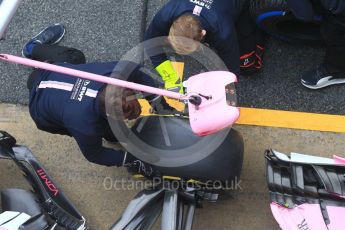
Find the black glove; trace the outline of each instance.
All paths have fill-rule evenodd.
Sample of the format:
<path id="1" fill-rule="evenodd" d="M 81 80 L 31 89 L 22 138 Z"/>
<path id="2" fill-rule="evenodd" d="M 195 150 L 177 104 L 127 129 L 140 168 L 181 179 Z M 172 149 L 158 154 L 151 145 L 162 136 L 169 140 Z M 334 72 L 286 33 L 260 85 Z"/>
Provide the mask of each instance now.
<path id="1" fill-rule="evenodd" d="M 126 167 L 129 173 L 133 175 L 137 175 L 139 174 L 144 176 L 147 178 L 151 179 L 155 177 L 159 177 L 160 176 L 160 172 L 157 170 L 155 166 L 140 160 L 131 154 L 127 152 L 125 152 L 124 157 L 123 164 L 122 166 Z"/>
<path id="2" fill-rule="evenodd" d="M 163 115 L 172 115 L 179 114 L 181 113 L 174 108 L 169 105 L 164 98 L 165 97 L 159 96 L 149 102 L 152 108 L 152 113 Z"/>

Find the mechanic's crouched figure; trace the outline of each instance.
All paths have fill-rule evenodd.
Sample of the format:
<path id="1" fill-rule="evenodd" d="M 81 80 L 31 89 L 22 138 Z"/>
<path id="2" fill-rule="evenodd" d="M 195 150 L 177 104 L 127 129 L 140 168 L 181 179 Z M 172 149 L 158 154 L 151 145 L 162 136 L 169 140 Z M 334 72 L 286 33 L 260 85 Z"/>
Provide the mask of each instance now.
<path id="1" fill-rule="evenodd" d="M 249 1 L 243 0 L 170 0 L 167 4 L 163 6 L 153 19 L 145 33 L 145 40 L 151 39 L 163 36 L 168 36 L 167 43 L 174 49 L 176 53 L 183 55 L 188 55 L 198 50 L 200 46 L 200 42 L 205 42 L 213 49 L 215 49 L 220 57 L 226 65 L 228 70 L 239 76 L 240 74 L 245 75 L 254 73 L 261 69 L 262 65 L 262 58 L 264 51 L 264 36 L 252 20 L 249 13 Z M 171 90 L 181 92 L 182 86 L 178 76 L 164 52 L 162 47 L 160 52 L 155 49 L 155 53 L 161 53 L 158 55 L 150 55 L 153 64 L 165 83 L 165 88 Z M 184 38 L 189 38 L 192 42 L 187 42 Z"/>
<path id="2" fill-rule="evenodd" d="M 105 94 L 106 88 L 110 86 L 100 82 L 85 80 L 58 73 L 37 69 L 30 75 L 27 86 L 30 91 L 30 99 L 29 106 L 31 116 L 39 129 L 52 133 L 72 136 L 77 142 L 83 154 L 88 161 L 98 164 L 108 166 L 120 166 L 124 165 L 129 166 L 138 167 L 139 173 L 147 174 L 139 171 L 142 167 L 152 173 L 152 168 L 147 164 L 145 168 L 140 166 L 144 163 L 135 158 L 130 154 L 121 150 L 117 151 L 113 149 L 103 147 L 102 142 L 103 138 L 110 142 L 117 142 L 108 123 L 105 111 Z M 25 44 L 23 51 L 23 55 L 28 58 L 53 63 L 70 68 L 93 73 L 105 76 L 111 75 L 117 62 L 85 64 L 85 57 L 83 53 L 77 49 L 54 45 L 61 40 L 65 33 L 65 28 L 60 24 L 55 24 L 42 31 Z M 129 90 L 124 90 L 122 101 L 122 106 L 123 114 L 125 119 L 135 119 L 141 114 L 141 107 L 136 98 L 134 97 L 123 98 L 134 93 Z M 154 81 L 147 75 L 135 68 L 128 80 L 134 82 L 151 86 L 155 86 Z M 150 94 L 146 99 L 152 102 L 159 100 L 161 106 L 171 109 L 162 99 Z"/>

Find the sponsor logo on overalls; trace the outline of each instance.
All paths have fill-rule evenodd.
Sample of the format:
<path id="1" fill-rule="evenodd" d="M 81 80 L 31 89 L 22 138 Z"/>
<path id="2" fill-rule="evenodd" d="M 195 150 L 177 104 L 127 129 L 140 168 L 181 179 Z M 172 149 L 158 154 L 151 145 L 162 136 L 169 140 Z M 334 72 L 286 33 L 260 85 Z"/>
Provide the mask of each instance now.
<path id="1" fill-rule="evenodd" d="M 87 90 L 87 86 L 91 83 L 90 82 L 89 80 L 83 80 L 78 78 L 75 84 L 74 85 L 72 92 L 71 99 L 77 100 L 81 102 Z"/>
<path id="2" fill-rule="evenodd" d="M 198 5 L 201 7 L 204 7 L 208 9 L 211 9 L 212 5 L 212 4 L 214 0 L 190 0 L 191 3 Z"/>

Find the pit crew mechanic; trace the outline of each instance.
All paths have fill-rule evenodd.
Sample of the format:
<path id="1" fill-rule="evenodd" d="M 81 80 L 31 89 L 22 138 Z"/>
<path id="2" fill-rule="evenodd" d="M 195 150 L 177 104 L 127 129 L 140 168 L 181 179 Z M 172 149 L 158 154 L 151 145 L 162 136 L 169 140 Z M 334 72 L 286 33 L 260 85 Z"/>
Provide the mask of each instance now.
<path id="1" fill-rule="evenodd" d="M 301 83 L 306 87 L 313 89 L 319 89 L 331 85 L 345 83 L 345 0 L 287 0 L 288 5 L 292 10 L 294 14 L 299 20 L 310 21 L 316 16 L 322 16 L 323 18 L 321 28 L 321 33 L 325 41 L 326 47 L 326 53 L 324 58 L 324 62 L 315 69 L 304 73 L 301 78 Z"/>
<path id="2" fill-rule="evenodd" d="M 108 122 L 105 107 L 105 98 L 106 88 L 113 87 L 100 82 L 85 80 L 58 73 L 38 69 L 33 71 L 28 80 L 27 85 L 30 92 L 29 108 L 31 116 L 39 129 L 52 133 L 72 136 L 77 142 L 83 154 L 88 161 L 98 164 L 108 166 L 136 166 L 140 171 L 141 165 L 145 164 L 147 172 L 151 167 L 140 161 L 130 154 L 121 150 L 117 151 L 111 148 L 102 147 L 102 138 L 113 143 L 117 141 L 112 132 Z M 46 61 L 70 68 L 107 76 L 112 75 L 115 67 L 120 62 L 96 63 L 85 64 L 86 60 L 84 55 L 80 50 L 56 45 L 61 40 L 65 33 L 64 25 L 56 24 L 43 30 L 27 42 L 24 47 L 22 52 L 25 57 L 41 61 Z M 125 89 L 122 98 L 114 98 L 114 102 L 121 106 L 122 101 L 122 108 L 125 119 L 135 119 L 141 114 L 141 107 L 136 97 L 133 97 L 133 91 Z M 156 86 L 152 78 L 139 70 L 139 66 L 134 63 L 126 63 L 126 65 L 130 64 L 135 65 L 134 70 L 127 80 L 151 86 Z M 156 110 L 173 110 L 162 98 L 155 95 L 147 95 L 145 99 L 149 100 Z"/>
<path id="3" fill-rule="evenodd" d="M 241 68 L 241 75 L 246 75 L 251 74 L 261 69 L 262 63 L 264 36 L 260 30 L 256 27 L 249 14 L 249 1 L 245 0 L 171 0 L 165 5 L 164 5 L 154 17 L 145 34 L 144 40 L 148 40 L 154 38 L 164 36 L 168 36 L 168 41 L 177 54 L 187 55 L 199 49 L 199 42 L 205 42 L 212 48 L 214 48 L 225 63 L 229 71 L 234 72 L 238 77 Z M 182 85 L 177 74 L 174 70 L 163 50 L 160 55 L 150 55 L 153 65 L 161 76 L 165 83 L 165 88 L 170 90 L 182 92 Z M 188 42 L 180 37 L 186 37 L 192 39 Z"/>

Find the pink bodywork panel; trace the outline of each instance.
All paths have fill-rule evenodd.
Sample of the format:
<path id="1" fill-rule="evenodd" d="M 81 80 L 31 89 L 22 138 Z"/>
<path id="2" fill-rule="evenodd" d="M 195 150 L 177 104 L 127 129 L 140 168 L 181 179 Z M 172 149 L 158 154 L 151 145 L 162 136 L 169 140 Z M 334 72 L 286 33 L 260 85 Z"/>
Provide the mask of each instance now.
<path id="1" fill-rule="evenodd" d="M 226 86 L 231 83 L 237 82 L 237 79 L 235 75 L 229 72 L 223 71 L 214 71 L 200 74 L 190 77 L 187 82 L 187 95 L 191 95 L 197 93 L 207 96 L 212 96 L 212 99 L 208 100 L 201 96 L 202 101 L 201 105 L 197 107 L 189 102 L 189 108 L 190 124 L 193 132 L 200 136 L 208 135 L 231 126 L 239 118 L 240 112 L 238 107 L 228 105 L 226 99 Z"/>
<path id="2" fill-rule="evenodd" d="M 280 205 L 276 203 L 271 203 L 271 208 L 273 215 L 280 226 L 284 230 L 328 230 L 323 218 L 320 208 L 319 204 L 304 204 L 297 206 L 293 208 L 287 208 Z"/>

